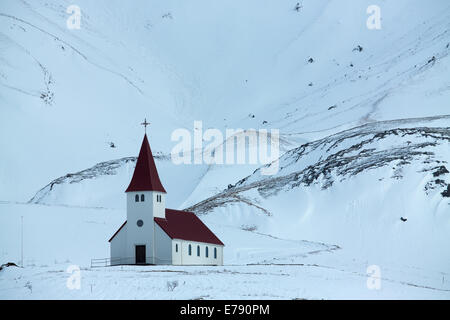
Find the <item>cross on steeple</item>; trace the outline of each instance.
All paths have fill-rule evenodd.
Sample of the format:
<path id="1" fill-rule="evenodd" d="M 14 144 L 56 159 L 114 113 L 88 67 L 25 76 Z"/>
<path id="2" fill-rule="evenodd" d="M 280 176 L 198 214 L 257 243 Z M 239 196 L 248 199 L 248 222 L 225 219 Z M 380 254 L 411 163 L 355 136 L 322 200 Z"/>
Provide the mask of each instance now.
<path id="1" fill-rule="evenodd" d="M 142 122 L 141 125 L 143 125 L 145 129 L 145 135 L 146 133 L 146 127 L 151 124 L 147 122 L 145 117 L 143 124 Z"/>

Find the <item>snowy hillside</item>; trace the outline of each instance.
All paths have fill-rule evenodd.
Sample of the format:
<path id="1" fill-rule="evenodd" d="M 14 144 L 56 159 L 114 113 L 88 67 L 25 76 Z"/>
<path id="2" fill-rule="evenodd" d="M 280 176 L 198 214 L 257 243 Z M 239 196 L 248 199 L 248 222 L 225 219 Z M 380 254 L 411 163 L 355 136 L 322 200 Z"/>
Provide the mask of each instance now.
<path id="1" fill-rule="evenodd" d="M 131 179 L 136 161 L 136 157 L 127 157 L 120 159 L 102 162 L 90 168 L 77 172 L 67 174 L 52 181 L 47 185 L 36 193 L 29 201 L 31 203 L 57 205 L 67 205 L 89 207 L 120 208 L 124 209 L 126 205 L 125 200 L 125 190 Z M 165 186 L 172 191 L 169 204 L 175 207 L 179 207 L 195 188 L 196 184 L 201 177 L 208 169 L 203 166 L 194 166 L 182 165 L 176 166 L 171 163 L 170 156 L 162 155 L 155 155 L 159 170 L 170 179 L 165 180 Z M 187 184 L 184 188 L 179 188 L 179 180 L 181 176 Z"/>
<path id="2" fill-rule="evenodd" d="M 80 30 L 66 28 L 68 1 L 25 1 L 7 0 L 0 3 L 1 87 L 1 145 L 3 157 L 0 191 L 4 200 L 26 201 L 51 180 L 71 172 L 78 172 L 101 162 L 135 155 L 142 133 L 139 124 L 145 116 L 150 119 L 152 148 L 168 154 L 173 146 L 169 136 L 174 129 L 182 127 L 193 131 L 193 120 L 203 120 L 205 128 L 276 128 L 293 141 L 309 141 L 371 121 L 447 114 L 449 95 L 448 65 L 450 12 L 448 0 L 437 0 L 427 3 L 419 0 L 382 1 L 382 30 L 366 29 L 368 1 L 304 0 L 301 12 L 294 11 L 295 1 L 260 2 L 256 1 L 216 3 L 204 0 L 192 4 L 175 1 L 140 1 L 127 5 L 119 1 L 79 1 L 82 17 Z M 25 145 L 27 156 L 21 157 Z"/>
<path id="3" fill-rule="evenodd" d="M 446 0 L 380 0 L 382 29 L 370 30 L 366 27 L 368 0 L 302 0 L 300 10 L 295 9 L 297 1 L 160 1 L 80 0 L 81 29 L 68 29 L 66 9 L 74 3 L 64 0 L 3 0 L 0 4 L 0 262 L 20 262 L 20 227 L 24 216 L 24 268 L 9 267 L 0 271 L 0 298 L 135 298 L 144 283 L 164 298 L 450 298 L 450 238 L 450 3 Z M 170 208 L 191 209 L 226 243 L 224 268 L 166 269 L 169 267 L 90 269 L 90 259 L 108 257 L 108 239 L 125 218 L 125 189 L 131 177 L 143 134 L 140 124 L 145 117 L 151 124 L 147 131 Z M 173 164 L 170 154 L 176 143 L 170 139 L 174 130 L 183 128 L 196 133 L 195 121 L 201 121 L 205 129 L 276 129 L 280 131 L 280 159 L 274 164 L 280 168 L 274 176 L 261 175 L 261 164 Z M 80 265 L 90 283 L 96 283 L 97 293 L 85 286 L 79 293 L 66 290 L 63 272 L 70 263 Z M 367 266 L 376 264 L 382 269 L 383 290 L 373 291 L 366 289 Z M 124 281 L 130 289 L 116 296 L 110 292 Z M 167 281 L 178 280 L 181 284 L 171 292 L 165 287 Z M 268 276 L 277 288 L 273 293 L 263 284 Z M 240 283 L 240 290 L 233 292 L 228 283 Z M 51 276 L 56 285 L 52 288 L 45 282 Z M 107 281 L 113 276 L 120 284 Z M 26 282 L 34 283 L 33 293 Z"/>
<path id="4" fill-rule="evenodd" d="M 441 244 L 448 243 L 450 227 L 450 195 L 448 191 L 450 183 L 448 166 L 450 137 L 449 116 L 432 118 L 382 122 L 366 125 L 309 143 L 288 152 L 279 160 L 280 172 L 274 177 L 261 176 L 259 170 L 236 183 L 233 187 L 188 208 L 200 214 L 223 216 L 232 215 L 236 204 L 263 216 L 268 216 L 266 223 L 253 225 L 255 229 L 278 236 L 316 240 L 335 243 L 358 251 L 360 255 L 390 262 L 397 261 L 414 263 L 420 265 L 449 267 L 450 256 Z"/>

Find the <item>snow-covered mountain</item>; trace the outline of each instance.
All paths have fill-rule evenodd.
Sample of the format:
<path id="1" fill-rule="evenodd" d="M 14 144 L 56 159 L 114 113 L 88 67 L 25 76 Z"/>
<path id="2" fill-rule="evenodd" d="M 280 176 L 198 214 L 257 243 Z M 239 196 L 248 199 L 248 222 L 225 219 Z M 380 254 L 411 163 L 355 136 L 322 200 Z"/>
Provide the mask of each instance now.
<path id="1" fill-rule="evenodd" d="M 142 136 L 140 124 L 145 116 L 150 119 L 151 144 L 154 150 L 169 153 L 174 144 L 170 139 L 171 131 L 181 127 L 193 131 L 193 120 L 202 120 L 205 128 L 275 128 L 298 143 L 310 141 L 371 121 L 431 116 L 447 114 L 449 96 L 448 83 L 449 5 L 447 1 L 381 1 L 382 30 L 366 29 L 368 1 L 302 1 L 302 11 L 297 12 L 293 1 L 264 2 L 256 1 L 216 3 L 204 0 L 194 4 L 175 1 L 137 1 L 127 5 L 117 1 L 80 1 L 81 28 L 72 30 L 66 27 L 68 1 L 26 1 L 6 0 L 0 6 L 2 60 L 1 69 L 1 145 L 3 157 L 1 193 L 3 199 L 28 200 L 44 185 L 54 178 L 82 170 L 101 162 L 135 155 Z"/>
<path id="2" fill-rule="evenodd" d="M 230 188 L 188 208 L 200 214 L 219 212 L 223 215 L 232 215 L 234 206 L 238 205 L 266 217 L 264 223 L 254 224 L 253 228 L 277 237 L 300 238 L 334 243 L 360 251 L 361 256 L 374 257 L 378 260 L 410 262 L 419 265 L 429 265 L 433 262 L 447 266 L 450 256 L 439 244 L 448 243 L 449 226 L 450 184 L 448 165 L 450 140 L 449 116 L 440 117 L 379 122 L 364 125 L 303 145 L 288 152 L 279 159 L 280 172 L 275 176 L 269 177 L 260 174 L 260 170 L 238 182 Z"/>
<path id="3" fill-rule="evenodd" d="M 161 179 L 168 192 L 168 207 L 193 209 L 208 224 L 214 227 L 226 244 L 225 263 L 303 263 L 316 250 L 340 257 L 325 259 L 324 263 L 350 272 L 364 273 L 368 263 L 384 266 L 382 270 L 420 268 L 422 275 L 400 280 L 400 272 L 388 276 L 394 280 L 432 287 L 448 298 L 450 283 L 432 278 L 449 273 L 450 254 L 446 247 L 450 240 L 450 179 L 449 175 L 450 105 L 450 3 L 445 0 L 380 0 L 381 30 L 371 30 L 366 27 L 368 0 L 302 0 L 300 10 L 295 9 L 297 1 L 137 1 L 83 0 L 76 2 L 81 11 L 81 29 L 67 28 L 69 1 L 25 1 L 7 0 L 0 2 L 0 195 L 2 259 L 18 261 L 18 216 L 23 215 L 52 234 L 48 225 L 70 226 L 56 215 L 60 211 L 77 227 L 87 230 L 85 243 L 74 231 L 53 233 L 71 249 L 60 254 L 56 247 L 41 255 L 38 245 L 54 246 L 50 238 L 29 245 L 30 264 L 72 260 L 87 265 L 90 258 L 108 256 L 106 238 L 124 220 L 125 190 L 131 176 L 144 129 L 139 125 L 145 117 L 150 121 L 149 136 Z M 281 157 L 276 163 L 280 170 L 272 176 L 261 175 L 261 164 L 233 165 L 175 165 L 170 159 L 172 131 L 183 128 L 195 133 L 194 120 L 203 121 L 203 129 L 215 128 L 223 132 L 229 128 L 280 130 Z M 342 296 L 328 292 L 322 295 L 308 286 L 302 295 L 313 298 Z M 81 241 L 89 250 L 82 252 L 70 241 Z M 348 296 L 366 296 L 356 289 L 350 289 Z M 379 297 L 391 297 L 394 287 Z M 404 295 L 422 297 L 407 290 Z M 31 230 L 27 239 L 34 243 Z M 282 297 L 295 297 L 291 292 Z"/>

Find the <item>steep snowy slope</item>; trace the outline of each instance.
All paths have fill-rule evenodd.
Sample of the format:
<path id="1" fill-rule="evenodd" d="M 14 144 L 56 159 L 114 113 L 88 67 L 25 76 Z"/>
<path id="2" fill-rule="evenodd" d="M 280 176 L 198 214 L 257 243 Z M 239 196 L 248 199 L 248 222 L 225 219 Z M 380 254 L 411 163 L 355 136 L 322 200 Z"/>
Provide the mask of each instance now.
<path id="1" fill-rule="evenodd" d="M 125 190 L 131 179 L 136 161 L 136 157 L 128 157 L 100 163 L 91 168 L 74 173 L 70 173 L 54 180 L 37 192 L 29 202 L 40 204 L 77 206 L 88 207 L 115 208 L 126 208 L 126 203 Z M 195 188 L 198 182 L 205 173 L 207 169 L 205 166 L 173 165 L 170 160 L 170 156 L 159 155 L 155 155 L 156 160 L 160 174 L 167 179 L 163 179 L 165 188 L 170 191 L 170 195 L 167 200 L 168 207 L 173 208 L 178 208 L 192 192 Z M 180 180 L 184 182 L 180 188 Z"/>
<path id="2" fill-rule="evenodd" d="M 218 219 L 236 226 L 243 222 L 242 218 L 235 219 L 240 212 L 248 211 L 265 219 L 254 219 L 253 229 L 269 234 L 296 239 L 307 239 L 335 243 L 355 252 L 355 256 L 363 257 L 383 263 L 397 263 L 419 265 L 443 270 L 449 267 L 450 255 L 444 244 L 449 242 L 450 222 L 450 181 L 448 160 L 450 156 L 450 116 L 381 122 L 366 125 L 336 134 L 289 151 L 279 160 L 280 172 L 274 177 L 261 176 L 260 170 L 238 182 L 232 187 L 189 208 L 200 214 L 209 214 L 204 218 L 209 222 Z"/>
<path id="3" fill-rule="evenodd" d="M 136 1 L 131 4 L 118 1 L 78 1 L 82 16 L 80 30 L 66 28 L 68 1 L 24 1 L 7 0 L 0 3 L 1 87 L 1 141 L 2 157 L 0 193 L 3 199 L 26 201 L 53 178 L 83 170 L 97 163 L 134 155 L 142 130 L 138 125 L 145 116 L 151 120 L 152 148 L 168 154 L 173 146 L 169 136 L 174 129 L 183 127 L 193 131 L 193 120 L 203 120 L 205 128 L 278 128 L 293 141 L 313 140 L 370 121 L 445 114 L 449 98 L 448 59 L 450 5 L 445 0 L 423 1 L 381 1 L 382 30 L 366 29 L 368 1 L 309 0 L 302 2 L 303 10 L 295 11 L 295 1 L 260 2 L 256 1 L 218 3 L 204 0 L 191 3 L 172 1 Z M 109 148 L 110 142 L 114 142 L 117 148 Z"/>

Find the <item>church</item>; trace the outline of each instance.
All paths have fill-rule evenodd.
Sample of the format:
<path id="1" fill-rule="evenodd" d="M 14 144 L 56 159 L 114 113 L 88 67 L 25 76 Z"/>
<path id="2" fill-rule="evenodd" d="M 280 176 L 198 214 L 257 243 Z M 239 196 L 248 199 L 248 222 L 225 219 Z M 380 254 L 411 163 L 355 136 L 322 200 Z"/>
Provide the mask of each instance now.
<path id="1" fill-rule="evenodd" d="M 147 135 L 145 134 L 130 184 L 126 190 L 127 212 L 127 219 L 109 240 L 111 265 L 140 264 L 167 265 L 223 265 L 223 249 L 224 245 L 214 233 L 192 212 L 169 209 L 165 207 L 166 192 L 160 180 L 148 140 Z"/>

